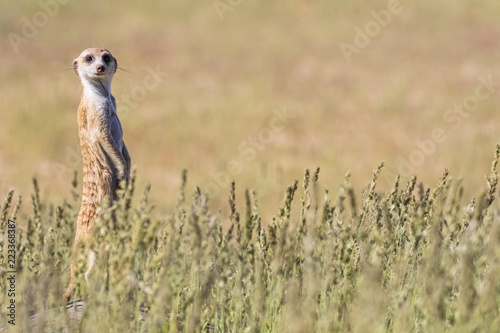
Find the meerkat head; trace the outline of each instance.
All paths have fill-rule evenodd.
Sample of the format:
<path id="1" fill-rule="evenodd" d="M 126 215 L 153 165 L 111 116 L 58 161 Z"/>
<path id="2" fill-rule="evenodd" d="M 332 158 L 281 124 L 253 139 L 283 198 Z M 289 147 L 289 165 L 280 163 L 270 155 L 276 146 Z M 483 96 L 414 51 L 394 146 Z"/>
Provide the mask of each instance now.
<path id="1" fill-rule="evenodd" d="M 113 76 L 117 68 L 117 63 L 116 58 L 112 56 L 108 50 L 99 48 L 88 48 L 81 53 L 78 58 L 74 59 L 73 66 L 75 72 L 80 78 L 82 80 L 93 82 L 110 83 Z"/>

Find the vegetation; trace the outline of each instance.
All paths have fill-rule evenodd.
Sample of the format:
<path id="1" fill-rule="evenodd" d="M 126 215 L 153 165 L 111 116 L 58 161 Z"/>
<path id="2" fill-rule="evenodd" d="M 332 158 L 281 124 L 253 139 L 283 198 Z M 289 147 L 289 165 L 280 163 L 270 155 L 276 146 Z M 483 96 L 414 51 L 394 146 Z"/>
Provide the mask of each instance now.
<path id="1" fill-rule="evenodd" d="M 486 190 L 479 196 L 464 204 L 462 180 L 453 180 L 446 170 L 435 188 L 424 187 L 415 177 L 403 185 L 398 178 L 389 194 L 378 193 L 376 187 L 383 169 L 383 163 L 374 171 L 373 178 L 359 199 L 354 193 L 349 174 L 335 197 L 319 187 L 319 169 L 312 173 L 308 169 L 302 182 L 295 181 L 286 190 L 283 202 L 272 221 L 262 221 L 256 192 L 247 190 L 243 199 L 236 198 L 234 181 L 229 195 L 229 217 L 210 213 L 207 204 L 209 198 L 197 187 L 191 200 L 187 200 L 185 172 L 174 211 L 166 218 L 153 218 L 146 188 L 139 201 L 134 204 L 134 181 L 121 193 L 122 199 L 112 205 L 102 204 L 95 229 L 96 267 L 86 284 L 83 276 L 86 266 L 86 256 L 80 256 L 77 295 L 85 303 L 81 320 L 75 329 L 85 332 L 191 332 L 207 330 L 222 332 L 495 332 L 500 329 L 500 244 L 499 211 L 494 205 L 497 188 L 500 147 L 497 148 Z M 69 260 L 78 206 L 77 183 L 73 182 L 72 199 L 57 207 L 40 199 L 38 186 L 35 179 L 31 215 L 25 230 L 18 228 L 16 236 L 17 270 L 17 322 L 12 331 L 31 332 L 29 317 L 48 318 L 37 323 L 39 331 L 59 331 L 70 322 L 60 298 L 69 280 Z M 5 250 L 7 217 L 15 220 L 21 199 L 14 205 L 13 192 L 9 192 L 3 206 L 0 223 L 0 244 Z M 0 304 L 7 304 L 8 296 L 0 292 Z M 222 228 L 224 218 L 230 218 L 229 228 Z M 6 290 L 6 279 L 1 279 L 0 290 Z M 1 308 L 2 323 L 6 315 L 6 307 Z"/>

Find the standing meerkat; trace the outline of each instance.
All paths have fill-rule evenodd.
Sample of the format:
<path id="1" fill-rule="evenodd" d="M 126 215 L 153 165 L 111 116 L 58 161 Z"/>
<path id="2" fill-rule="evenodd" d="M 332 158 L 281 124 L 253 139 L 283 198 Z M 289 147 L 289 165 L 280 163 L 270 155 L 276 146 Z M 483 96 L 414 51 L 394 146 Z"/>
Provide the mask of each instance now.
<path id="1" fill-rule="evenodd" d="M 83 86 L 83 91 L 80 104 L 78 108 L 78 128 L 83 161 L 83 187 L 82 202 L 77 221 L 75 237 L 73 247 L 73 256 L 71 266 L 71 282 L 63 297 L 68 300 L 73 293 L 75 280 L 76 260 L 78 252 L 81 246 L 87 247 L 90 243 L 90 238 L 97 213 L 98 206 L 105 197 L 109 196 L 111 200 L 117 199 L 116 191 L 121 181 L 128 182 L 131 168 L 131 160 L 123 139 L 123 131 L 116 110 L 116 102 L 111 92 L 111 84 L 113 76 L 117 68 L 117 61 L 107 49 L 90 48 L 83 51 L 73 62 L 74 71 L 79 77 Z M 91 270 L 94 259 L 90 254 L 86 276 Z"/>

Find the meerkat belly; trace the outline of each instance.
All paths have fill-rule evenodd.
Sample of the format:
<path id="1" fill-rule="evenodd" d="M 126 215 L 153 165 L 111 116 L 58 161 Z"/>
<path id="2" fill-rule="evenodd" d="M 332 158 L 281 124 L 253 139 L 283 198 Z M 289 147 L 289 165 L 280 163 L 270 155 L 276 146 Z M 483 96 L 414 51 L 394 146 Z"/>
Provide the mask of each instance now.
<path id="1" fill-rule="evenodd" d="M 99 202 L 103 199 L 105 195 L 109 194 L 112 188 L 113 175 L 113 171 L 110 167 L 104 152 L 100 148 L 100 147 L 86 140 L 82 144 L 82 150 L 84 174 L 83 185 L 84 198 L 87 194 L 93 198 L 91 199 Z"/>

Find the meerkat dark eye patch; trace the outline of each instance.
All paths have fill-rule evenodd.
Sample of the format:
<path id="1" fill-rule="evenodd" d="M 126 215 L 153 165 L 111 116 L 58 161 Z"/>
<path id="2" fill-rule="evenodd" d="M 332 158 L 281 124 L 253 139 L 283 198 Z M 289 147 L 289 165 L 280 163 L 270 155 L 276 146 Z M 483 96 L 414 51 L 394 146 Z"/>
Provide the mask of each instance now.
<path id="1" fill-rule="evenodd" d="M 110 59 L 110 56 L 108 54 L 104 54 L 102 58 L 105 63 L 109 63 Z"/>
<path id="2" fill-rule="evenodd" d="M 88 63 L 92 62 L 93 60 L 93 56 L 86 56 L 85 58 L 85 62 Z"/>

